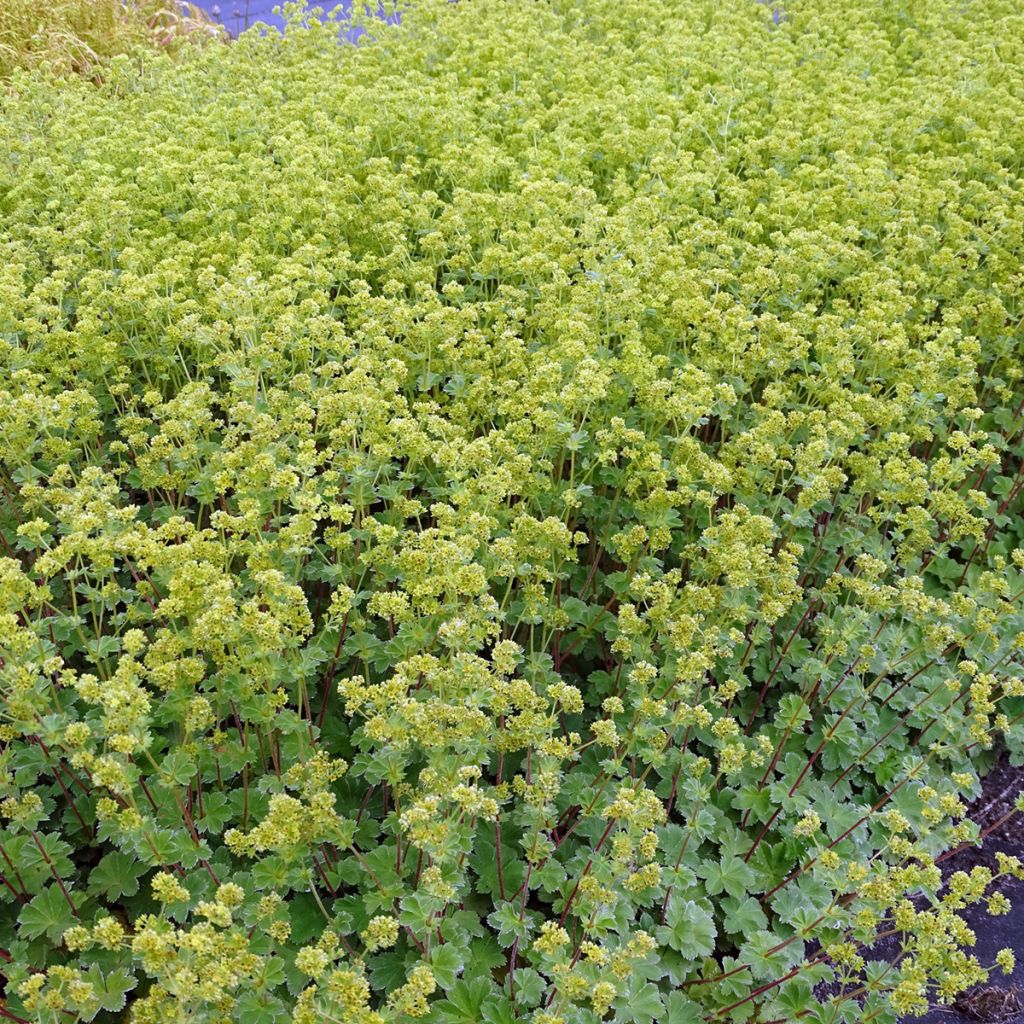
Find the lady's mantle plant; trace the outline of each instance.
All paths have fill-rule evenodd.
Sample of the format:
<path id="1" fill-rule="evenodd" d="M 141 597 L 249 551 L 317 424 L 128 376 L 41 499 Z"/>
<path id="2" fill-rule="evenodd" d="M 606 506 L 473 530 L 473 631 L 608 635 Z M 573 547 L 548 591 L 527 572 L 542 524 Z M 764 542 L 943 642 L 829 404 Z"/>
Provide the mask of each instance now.
<path id="1" fill-rule="evenodd" d="M 17 77 L 0 116 L 0 427 L 2 438 L 0 926 L 7 1019 L 37 1022 L 447 1024 L 890 1022 L 986 977 L 958 911 L 976 901 L 1006 910 L 991 871 L 941 878 L 938 856 L 979 836 L 964 807 L 998 750 L 1024 757 L 1022 248 L 1024 244 L 1024 14 L 1013 0 L 789 3 L 780 22 L 751 0 L 652 4 L 629 0 L 425 2 L 349 47 L 318 23 L 171 60 L 118 59 L 102 88 Z"/>

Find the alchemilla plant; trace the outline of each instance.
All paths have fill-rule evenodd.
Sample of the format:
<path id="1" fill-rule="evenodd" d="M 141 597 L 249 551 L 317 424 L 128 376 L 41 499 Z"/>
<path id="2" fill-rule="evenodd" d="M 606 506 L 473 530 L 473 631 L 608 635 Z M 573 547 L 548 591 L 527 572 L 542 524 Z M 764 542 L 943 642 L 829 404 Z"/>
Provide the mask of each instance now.
<path id="1" fill-rule="evenodd" d="M 935 859 L 980 835 L 965 809 L 994 757 L 1024 758 L 1024 332 L 1024 14 L 1016 0 L 800 0 L 778 11 L 748 0 L 417 1 L 396 26 L 374 21 L 356 46 L 338 44 L 338 26 L 295 11 L 292 29 L 171 58 L 117 57 L 99 86 L 16 74 L 0 115 L 0 555 L 0 931 L 5 1019 L 50 1024 L 114 1020 L 145 1024 L 501 1024 L 893 1023 L 1013 965 L 980 961 L 959 911 L 980 901 L 1005 912 L 998 876 L 1024 874 L 1016 860 L 944 878 Z"/>

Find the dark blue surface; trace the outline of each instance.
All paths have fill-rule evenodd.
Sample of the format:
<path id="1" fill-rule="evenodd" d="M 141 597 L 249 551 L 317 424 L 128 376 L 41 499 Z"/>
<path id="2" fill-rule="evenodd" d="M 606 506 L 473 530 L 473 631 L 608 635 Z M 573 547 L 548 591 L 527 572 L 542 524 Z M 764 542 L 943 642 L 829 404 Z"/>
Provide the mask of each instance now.
<path id="1" fill-rule="evenodd" d="M 197 6 L 208 13 L 234 36 L 258 24 L 268 25 L 283 30 L 286 26 L 285 18 L 273 13 L 275 7 L 282 6 L 286 0 L 190 0 Z M 350 6 L 348 0 L 307 0 L 307 6 L 312 8 L 319 7 L 327 14 L 340 7 L 347 13 Z M 353 41 L 364 33 L 364 28 L 343 30 L 341 38 Z M 397 20 L 396 15 L 385 17 L 388 22 Z M 379 10 L 379 17 L 386 16 L 382 6 Z"/>
<path id="2" fill-rule="evenodd" d="M 284 0 L 192 0 L 200 7 L 222 24 L 234 35 L 259 22 L 284 29 L 284 20 L 271 12 Z M 323 4 L 326 11 L 334 4 Z"/>

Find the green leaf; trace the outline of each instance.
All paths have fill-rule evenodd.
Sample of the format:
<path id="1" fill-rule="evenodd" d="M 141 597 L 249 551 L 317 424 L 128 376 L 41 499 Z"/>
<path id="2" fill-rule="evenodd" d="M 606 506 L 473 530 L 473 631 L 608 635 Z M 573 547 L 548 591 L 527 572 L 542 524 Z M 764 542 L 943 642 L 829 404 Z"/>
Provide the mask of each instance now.
<path id="1" fill-rule="evenodd" d="M 146 835 L 146 839 L 137 843 L 137 855 L 146 865 L 161 867 L 165 865 L 174 863 L 175 834 L 167 829 L 161 828 L 153 830 Z"/>
<path id="2" fill-rule="evenodd" d="M 750 936 L 742 945 L 740 955 L 743 962 L 747 964 L 753 977 L 759 980 L 765 980 L 782 974 L 788 957 L 792 952 L 789 946 L 784 946 L 773 932 L 762 930 Z M 799 950 L 801 944 L 796 944 Z M 782 945 L 782 949 L 776 948 Z"/>
<path id="3" fill-rule="evenodd" d="M 214 791 L 204 795 L 203 804 L 203 813 L 196 820 L 197 829 L 201 832 L 217 835 L 221 833 L 232 817 L 232 813 L 227 795 L 219 792 Z"/>
<path id="4" fill-rule="evenodd" d="M 394 991 L 405 983 L 407 976 L 406 956 L 398 951 L 391 951 L 370 957 L 368 961 L 371 985 L 374 989 L 381 992 L 387 992 Z"/>
<path id="5" fill-rule="evenodd" d="M 288 1013 L 280 999 L 253 991 L 247 991 L 238 999 L 234 1010 L 235 1018 L 239 1024 L 274 1024 L 278 1021 L 287 1019 Z"/>
<path id="6" fill-rule="evenodd" d="M 161 767 L 161 781 L 168 785 L 187 786 L 195 776 L 197 768 L 196 762 L 182 749 L 176 749 L 162 759 Z"/>
<path id="7" fill-rule="evenodd" d="M 276 855 L 272 855 L 263 857 L 254 864 L 251 872 L 254 886 L 258 890 L 279 890 L 286 887 L 291 873 L 283 858 Z"/>
<path id="8" fill-rule="evenodd" d="M 489 934 L 482 937 L 472 939 L 471 947 L 472 955 L 466 965 L 464 974 L 467 979 L 474 977 L 490 977 L 494 970 L 507 962 L 507 955 L 502 951 L 493 935 Z"/>
<path id="9" fill-rule="evenodd" d="M 117 636 L 103 635 L 90 640 L 86 645 L 86 649 L 92 662 L 97 664 L 120 650 L 121 642 Z"/>
<path id="10" fill-rule="evenodd" d="M 541 869 L 533 871 L 533 881 L 538 889 L 546 893 L 554 893 L 558 891 L 567 878 L 567 872 L 561 863 L 556 858 L 550 857 Z"/>
<path id="11" fill-rule="evenodd" d="M 499 899 L 501 891 L 497 863 L 495 833 L 493 822 L 482 822 L 478 828 L 474 845 L 474 851 L 470 858 L 470 864 L 478 879 L 478 890 L 491 896 L 496 903 Z M 502 866 L 501 879 L 506 895 L 515 892 L 524 880 L 526 871 L 525 861 L 516 856 L 516 847 L 509 842 L 510 833 L 502 836 Z M 557 865 L 553 858 L 549 863 Z"/>
<path id="12" fill-rule="evenodd" d="M 261 988 L 267 992 L 285 983 L 286 978 L 285 963 L 283 959 L 275 955 L 264 960 L 262 971 Z"/>
<path id="13" fill-rule="evenodd" d="M 298 944 L 304 944 L 323 932 L 326 924 L 323 912 L 313 896 L 309 893 L 295 894 L 287 903 L 287 907 L 292 928 L 291 938 Z"/>
<path id="14" fill-rule="evenodd" d="M 409 894 L 402 899 L 400 905 L 399 921 L 402 926 L 409 928 L 414 934 L 420 934 L 431 929 L 433 917 L 443 906 L 443 901 L 424 892 L 417 891 Z"/>
<path id="15" fill-rule="evenodd" d="M 462 952 L 455 946 L 451 944 L 445 944 L 431 950 L 428 961 L 438 985 L 445 991 L 452 989 L 456 982 L 457 976 L 462 970 L 464 966 L 464 958 Z"/>
<path id="16" fill-rule="evenodd" d="M 518 939 L 522 944 L 527 941 L 533 930 L 534 915 L 528 912 L 521 918 L 518 906 L 510 902 L 506 902 L 499 905 L 497 909 L 488 916 L 487 921 L 490 926 L 498 932 L 497 938 L 500 945 L 505 948 L 510 947 Z"/>
<path id="17" fill-rule="evenodd" d="M 794 977 L 781 985 L 773 1000 L 773 1013 L 784 1015 L 787 1020 L 797 1020 L 808 1010 L 817 1005 L 811 985 L 804 979 L 799 977 Z"/>
<path id="18" fill-rule="evenodd" d="M 481 1020 L 486 1024 L 519 1024 L 519 1019 L 509 999 L 504 994 L 496 994 L 487 998 L 481 1006 Z"/>
<path id="19" fill-rule="evenodd" d="M 19 917 L 19 934 L 22 938 L 31 939 L 45 935 L 49 941 L 56 945 L 60 943 L 64 931 L 76 922 L 76 917 L 67 899 L 58 885 L 52 883 L 22 908 Z"/>
<path id="20" fill-rule="evenodd" d="M 538 1005 L 547 986 L 543 977 L 535 970 L 531 968 L 518 968 L 515 972 L 515 998 L 518 1006 L 531 1008 Z"/>
<path id="21" fill-rule="evenodd" d="M 725 930 L 730 934 L 744 936 L 755 932 L 766 927 L 768 922 L 760 903 L 757 899 L 751 896 L 747 896 L 741 899 L 731 897 L 723 901 Z"/>
<path id="22" fill-rule="evenodd" d="M 133 896 L 139 892 L 139 879 L 148 869 L 136 859 L 117 850 L 104 856 L 89 875 L 88 886 L 90 892 L 102 895 L 112 902 L 123 896 Z"/>
<path id="23" fill-rule="evenodd" d="M 781 724 L 796 729 L 812 719 L 811 713 L 805 701 L 797 694 L 790 693 L 784 696 L 779 702 L 777 719 Z M 795 644 L 791 653 L 796 655 Z M 799 638 L 798 643 L 804 638 Z"/>
<path id="24" fill-rule="evenodd" d="M 660 1020 L 664 1011 L 664 1007 L 659 990 L 653 983 L 635 979 L 635 983 L 631 983 L 625 992 L 615 1000 L 615 1021 L 624 1024 L 648 1024 L 655 1020 Z"/>
<path id="25" fill-rule="evenodd" d="M 669 902 L 666 915 L 666 924 L 657 930 L 657 937 L 659 941 L 667 944 L 690 960 L 696 960 L 711 954 L 715 947 L 716 927 L 711 913 L 693 900 L 686 900 L 674 894 Z"/>
<path id="26" fill-rule="evenodd" d="M 704 1014 L 700 1005 L 677 990 L 668 994 L 665 1001 L 666 1005 L 666 1015 L 665 1020 L 666 1024 L 703 1024 Z"/>
<path id="27" fill-rule="evenodd" d="M 717 895 L 724 891 L 737 899 L 743 897 L 753 883 L 756 877 L 752 869 L 738 857 L 732 857 L 727 859 L 704 861 L 697 867 L 697 874 L 706 879 L 706 890 L 709 895 Z"/>
<path id="28" fill-rule="evenodd" d="M 29 892 L 37 891 L 45 882 L 50 880 L 54 871 L 62 878 L 70 877 L 75 869 L 70 856 L 72 848 L 54 834 L 36 834 L 36 841 L 29 841 L 27 836 L 18 837 L 6 844 L 9 853 L 17 863 Z M 34 884 L 30 877 L 34 873 L 38 875 L 39 881 Z M 36 845 L 37 840 L 42 850 Z"/>
<path id="29" fill-rule="evenodd" d="M 469 910 L 456 910 L 451 912 L 439 923 L 443 938 L 447 942 L 454 942 L 459 945 L 465 945 L 473 938 L 481 938 L 487 934 L 485 927 L 477 913 Z"/>
<path id="30" fill-rule="evenodd" d="M 434 1004 L 432 1018 L 443 1024 L 479 1024 L 482 1018 L 482 1008 L 485 1000 L 494 993 L 494 984 L 483 978 L 477 978 L 472 981 L 459 980 L 453 985 L 446 998 Z"/>
<path id="31" fill-rule="evenodd" d="M 99 964 L 93 964 L 85 974 L 87 980 L 91 983 L 100 1002 L 100 1009 L 113 1013 L 123 1010 L 127 1001 L 127 993 L 135 989 L 137 985 L 137 978 L 122 968 L 104 971 Z"/>

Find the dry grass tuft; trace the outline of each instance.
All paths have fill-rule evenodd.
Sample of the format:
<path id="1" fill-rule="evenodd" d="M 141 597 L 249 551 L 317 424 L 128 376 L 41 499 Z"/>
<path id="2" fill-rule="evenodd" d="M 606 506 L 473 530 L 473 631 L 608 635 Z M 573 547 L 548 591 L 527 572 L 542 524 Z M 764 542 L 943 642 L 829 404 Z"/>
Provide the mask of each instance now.
<path id="1" fill-rule="evenodd" d="M 179 47 L 187 41 L 225 37 L 225 32 L 194 4 L 175 0 L 5 0 L 0 7 L 0 78 L 8 78 L 16 68 L 46 68 L 58 74 L 99 75 L 102 65 L 115 55 L 129 52 L 138 46 L 166 49 Z"/>

